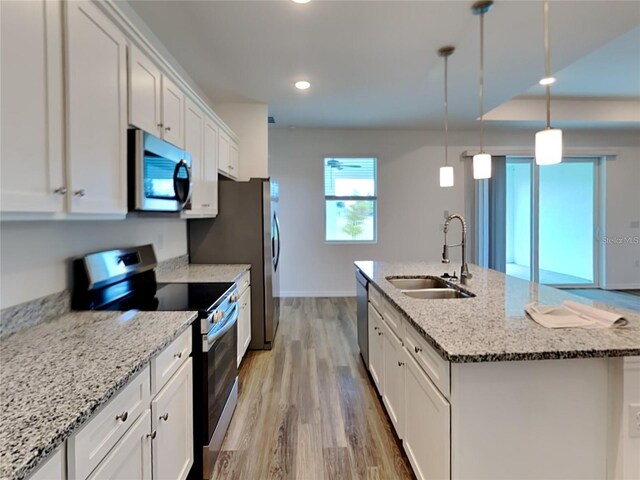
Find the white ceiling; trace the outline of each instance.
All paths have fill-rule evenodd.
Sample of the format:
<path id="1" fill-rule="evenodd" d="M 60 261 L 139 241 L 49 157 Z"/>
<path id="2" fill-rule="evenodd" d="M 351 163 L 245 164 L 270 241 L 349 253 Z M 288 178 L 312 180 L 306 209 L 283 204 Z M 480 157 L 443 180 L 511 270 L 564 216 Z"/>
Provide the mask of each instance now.
<path id="1" fill-rule="evenodd" d="M 442 127 L 443 61 L 437 55 L 438 48 L 448 43 L 457 47 L 450 61 L 450 119 L 452 128 L 472 128 L 478 115 L 479 18 L 470 14 L 470 1 L 313 1 L 302 5 L 287 1 L 129 1 L 130 4 L 213 102 L 260 102 L 269 104 L 269 112 L 280 125 L 324 127 Z M 554 91 L 566 96 L 637 97 L 640 83 L 637 36 L 640 31 L 640 1 L 551 1 L 552 70 L 559 72 Z M 537 93 L 532 88 L 543 73 L 542 1 L 498 1 L 486 17 L 485 104 L 488 111 L 519 95 Z M 312 82 L 311 90 L 302 93 L 293 88 L 294 81 L 304 78 Z M 602 76 L 603 72 L 612 72 L 608 78 Z"/>

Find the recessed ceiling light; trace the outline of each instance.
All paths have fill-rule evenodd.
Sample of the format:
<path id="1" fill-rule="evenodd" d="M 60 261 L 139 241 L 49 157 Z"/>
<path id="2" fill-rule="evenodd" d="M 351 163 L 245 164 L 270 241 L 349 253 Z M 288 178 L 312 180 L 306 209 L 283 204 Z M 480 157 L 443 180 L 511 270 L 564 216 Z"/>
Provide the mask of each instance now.
<path id="1" fill-rule="evenodd" d="M 301 90 L 305 90 L 309 89 L 311 85 L 310 82 L 306 81 L 302 80 L 304 81 L 299 81 L 295 82 L 294 86 L 298 89 Z"/>
<path id="2" fill-rule="evenodd" d="M 305 3 L 309 3 L 310 0 L 293 0 L 294 3 L 305 4 Z"/>
<path id="3" fill-rule="evenodd" d="M 545 86 L 555 83 L 556 79 L 553 77 L 544 77 L 546 78 L 542 78 L 539 82 L 540 85 Z"/>

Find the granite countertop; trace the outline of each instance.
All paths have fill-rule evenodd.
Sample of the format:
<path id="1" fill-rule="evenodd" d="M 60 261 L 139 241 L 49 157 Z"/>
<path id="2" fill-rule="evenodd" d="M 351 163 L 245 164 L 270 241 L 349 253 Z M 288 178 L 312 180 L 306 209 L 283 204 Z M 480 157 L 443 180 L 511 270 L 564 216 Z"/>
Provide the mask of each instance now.
<path id="1" fill-rule="evenodd" d="M 463 288 L 477 296 L 472 298 L 424 300 L 410 298 L 385 279 L 389 276 L 438 276 L 447 270 L 443 264 L 414 262 L 401 263 L 358 261 L 355 265 L 444 358 L 452 362 L 476 362 L 626 356 L 640 355 L 640 315 L 632 312 L 573 295 L 558 289 L 529 282 L 492 270 L 473 265 L 468 266 L 474 278 Z M 546 329 L 524 315 L 524 308 L 528 303 L 537 302 L 547 305 L 557 305 L 565 300 L 571 300 L 621 314 L 629 321 L 627 326 L 607 329 L 591 330 L 575 328 L 565 329 Z"/>
<path id="2" fill-rule="evenodd" d="M 21 479 L 26 477 L 61 444 L 76 431 L 158 353 L 189 326 L 196 319 L 196 312 L 71 312 L 0 339 L 0 479 Z"/>
<path id="3" fill-rule="evenodd" d="M 251 264 L 188 264 L 184 265 L 177 265 L 173 268 L 164 268 L 156 272 L 157 282 L 173 282 L 177 283 L 188 282 L 194 283 L 205 282 L 235 282 L 243 274 L 251 268 Z"/>

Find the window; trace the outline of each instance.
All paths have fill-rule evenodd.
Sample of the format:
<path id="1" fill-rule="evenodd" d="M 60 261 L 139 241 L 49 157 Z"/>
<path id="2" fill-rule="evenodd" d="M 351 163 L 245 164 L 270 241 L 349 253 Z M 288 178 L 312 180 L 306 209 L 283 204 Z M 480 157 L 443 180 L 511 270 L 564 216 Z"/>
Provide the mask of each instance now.
<path id="1" fill-rule="evenodd" d="M 372 157 L 346 157 L 342 158 L 324 157 L 325 210 L 325 241 L 330 242 L 376 242 L 377 230 L 377 159 Z"/>

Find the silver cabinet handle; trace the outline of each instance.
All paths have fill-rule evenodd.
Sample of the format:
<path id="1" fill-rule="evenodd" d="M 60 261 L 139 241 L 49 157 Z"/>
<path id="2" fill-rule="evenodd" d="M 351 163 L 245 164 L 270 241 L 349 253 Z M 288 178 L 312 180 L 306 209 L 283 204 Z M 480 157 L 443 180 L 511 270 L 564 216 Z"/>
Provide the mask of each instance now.
<path id="1" fill-rule="evenodd" d="M 171 131 L 171 127 L 170 126 L 166 126 L 168 127 L 165 127 L 165 131 Z"/>
<path id="2" fill-rule="evenodd" d="M 115 416 L 116 420 L 121 420 L 123 423 L 127 421 L 128 417 L 128 413 L 129 412 L 125 411 L 119 415 Z"/>
<path id="3" fill-rule="evenodd" d="M 379 337 L 380 336 L 384 333 L 380 331 L 378 333 Z"/>
<path id="4" fill-rule="evenodd" d="M 163 128 L 163 124 L 161 123 L 160 123 L 156 125 L 158 126 L 156 127 Z"/>
<path id="5" fill-rule="evenodd" d="M 374 327 L 374 331 L 378 331 L 379 329 L 379 327 L 375 326 Z"/>
<path id="6" fill-rule="evenodd" d="M 160 416 L 159 419 L 161 420 L 168 421 L 169 415 L 170 414 L 166 413 L 165 414 Z"/>
<path id="7" fill-rule="evenodd" d="M 416 354 L 420 353 L 421 351 L 422 353 L 422 348 L 421 348 L 417 346 L 415 346 L 414 349 Z"/>
<path id="8" fill-rule="evenodd" d="M 74 196 L 80 197 L 84 197 L 86 195 L 86 191 L 84 189 L 81 189 L 74 191 Z"/>
<path id="9" fill-rule="evenodd" d="M 209 208 L 210 206 L 210 204 L 202 204 L 202 207 L 205 208 Z"/>
<path id="10" fill-rule="evenodd" d="M 174 358 L 180 359 L 182 356 L 182 352 L 177 352 L 179 353 L 174 354 Z"/>
<path id="11" fill-rule="evenodd" d="M 155 430 L 149 434 L 146 435 L 147 438 L 151 438 L 152 440 L 156 438 L 157 434 L 157 431 Z"/>
<path id="12" fill-rule="evenodd" d="M 63 186 L 56 188 L 54 191 L 55 194 L 61 195 L 65 195 L 68 191 L 68 190 L 66 187 Z"/>
<path id="13" fill-rule="evenodd" d="M 398 361 L 398 366 L 401 367 L 405 365 L 404 362 Z"/>

